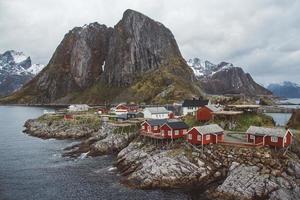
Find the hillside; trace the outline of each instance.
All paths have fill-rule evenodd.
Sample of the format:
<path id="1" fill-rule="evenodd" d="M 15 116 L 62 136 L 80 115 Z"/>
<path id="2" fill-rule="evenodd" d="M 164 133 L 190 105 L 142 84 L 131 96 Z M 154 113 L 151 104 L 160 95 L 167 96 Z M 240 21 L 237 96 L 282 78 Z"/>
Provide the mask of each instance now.
<path id="1" fill-rule="evenodd" d="M 0 100 L 3 103 L 41 103 L 45 104 L 52 103 L 104 103 L 135 100 L 133 101 L 158 103 L 179 100 L 196 95 L 199 96 L 201 93 L 199 85 L 195 76 L 182 57 L 175 39 L 170 30 L 163 25 L 138 12 L 131 10 L 126 10 L 123 15 L 123 18 L 112 28 L 97 23 L 97 22 L 81 27 L 77 27 L 68 32 L 57 48 L 45 69 L 19 91 L 8 97 Z"/>
<path id="2" fill-rule="evenodd" d="M 248 96 L 267 95 L 271 95 L 271 92 L 255 82 L 249 73 L 245 73 L 242 68 L 234 66 L 232 63 L 222 62 L 218 64 L 214 64 L 208 61 L 203 61 L 198 58 L 193 58 L 195 59 L 191 59 L 187 62 L 200 82 L 203 89 L 207 94 L 214 94 L 218 95 L 229 94 L 243 94 Z"/>

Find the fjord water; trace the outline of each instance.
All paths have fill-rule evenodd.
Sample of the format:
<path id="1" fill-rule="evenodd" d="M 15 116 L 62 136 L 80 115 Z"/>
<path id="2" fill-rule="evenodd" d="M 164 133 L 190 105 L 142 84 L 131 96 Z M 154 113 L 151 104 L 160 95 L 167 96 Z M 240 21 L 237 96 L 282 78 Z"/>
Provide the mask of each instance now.
<path id="1" fill-rule="evenodd" d="M 32 107 L 6 106 L 0 106 L 0 200 L 17 200 L 22 199 L 26 200 L 79 199 L 89 200 L 96 199 L 120 199 L 124 200 L 129 199 L 170 199 L 174 200 L 179 199 L 188 199 L 187 195 L 181 192 L 177 191 L 147 190 L 137 190 L 128 188 L 119 183 L 121 178 L 117 173 L 109 171 L 116 157 L 111 156 L 102 156 L 94 158 L 74 159 L 61 157 L 62 150 L 63 148 L 76 142 L 71 140 L 58 140 L 52 139 L 48 140 L 44 140 L 26 135 L 22 132 L 24 123 L 27 119 L 37 117 L 42 115 L 44 108 Z"/>

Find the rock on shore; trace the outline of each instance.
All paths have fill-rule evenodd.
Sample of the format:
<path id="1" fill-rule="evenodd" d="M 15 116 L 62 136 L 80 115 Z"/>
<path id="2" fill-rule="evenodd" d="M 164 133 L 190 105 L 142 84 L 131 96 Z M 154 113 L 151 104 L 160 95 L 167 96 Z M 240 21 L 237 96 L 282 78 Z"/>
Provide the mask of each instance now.
<path id="1" fill-rule="evenodd" d="M 91 136 L 91 134 L 99 130 L 92 128 L 90 128 L 87 126 L 79 124 L 78 125 L 74 124 L 70 125 L 70 124 L 64 122 L 63 120 L 59 121 L 40 121 L 37 119 L 30 119 L 25 122 L 25 128 L 27 128 L 23 131 L 28 134 L 36 137 L 45 138 L 52 138 L 63 139 L 72 138 L 76 139 Z"/>

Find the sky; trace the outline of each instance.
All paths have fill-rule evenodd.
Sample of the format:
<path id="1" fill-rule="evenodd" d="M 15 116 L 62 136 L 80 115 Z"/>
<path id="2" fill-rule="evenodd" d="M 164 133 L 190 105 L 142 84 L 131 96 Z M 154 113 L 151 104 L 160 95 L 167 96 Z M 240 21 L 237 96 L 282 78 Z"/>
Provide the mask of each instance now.
<path id="1" fill-rule="evenodd" d="M 294 0 L 185 0 L 0 0 L 0 53 L 12 49 L 23 52 L 31 57 L 34 63 L 47 64 L 56 48 L 67 32 L 74 27 L 94 22 L 113 27 L 122 17 L 123 12 L 127 9 L 133 9 L 143 13 L 153 19 L 162 23 L 172 31 L 184 58 L 187 59 L 196 57 L 216 63 L 223 61 L 231 62 L 236 66 L 242 67 L 245 71 L 250 73 L 257 82 L 265 86 L 269 83 L 274 83 L 288 80 L 300 84 L 300 1 Z"/>

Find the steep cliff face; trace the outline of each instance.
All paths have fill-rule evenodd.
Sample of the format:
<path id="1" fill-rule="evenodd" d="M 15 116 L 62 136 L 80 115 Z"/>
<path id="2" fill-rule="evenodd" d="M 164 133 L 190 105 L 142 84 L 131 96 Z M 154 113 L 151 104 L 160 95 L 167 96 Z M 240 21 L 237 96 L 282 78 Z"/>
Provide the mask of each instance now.
<path id="1" fill-rule="evenodd" d="M 114 27 L 113 35 L 110 39 L 110 47 L 104 73 L 104 77 L 107 83 L 118 86 L 129 85 L 133 83 L 135 77 L 148 71 L 158 69 L 160 65 L 165 64 L 173 58 L 182 58 L 178 47 L 173 35 L 170 30 L 160 23 L 153 20 L 142 14 L 132 10 L 128 10 L 124 12 L 122 20 Z"/>
<path id="2" fill-rule="evenodd" d="M 104 25 L 94 23 L 81 27 L 77 27 L 67 33 L 55 52 L 46 68 L 33 80 L 20 91 L 5 99 L 1 102 L 28 103 L 69 103 L 74 102 L 99 103 L 123 100 L 121 101 L 132 100 L 135 96 L 140 101 L 158 102 L 162 98 L 171 100 L 176 100 L 186 98 L 177 94 L 185 94 L 189 96 L 195 95 L 199 95 L 200 91 L 192 71 L 187 65 L 182 57 L 173 35 L 170 30 L 163 25 L 138 12 L 131 10 L 126 10 L 120 22 L 113 28 L 109 28 Z M 162 80 L 159 82 L 154 82 L 159 74 Z M 136 86 L 145 82 L 149 83 L 142 87 Z M 141 97 L 140 93 L 149 93 L 145 97 Z M 147 80 L 150 75 L 153 79 Z"/>

